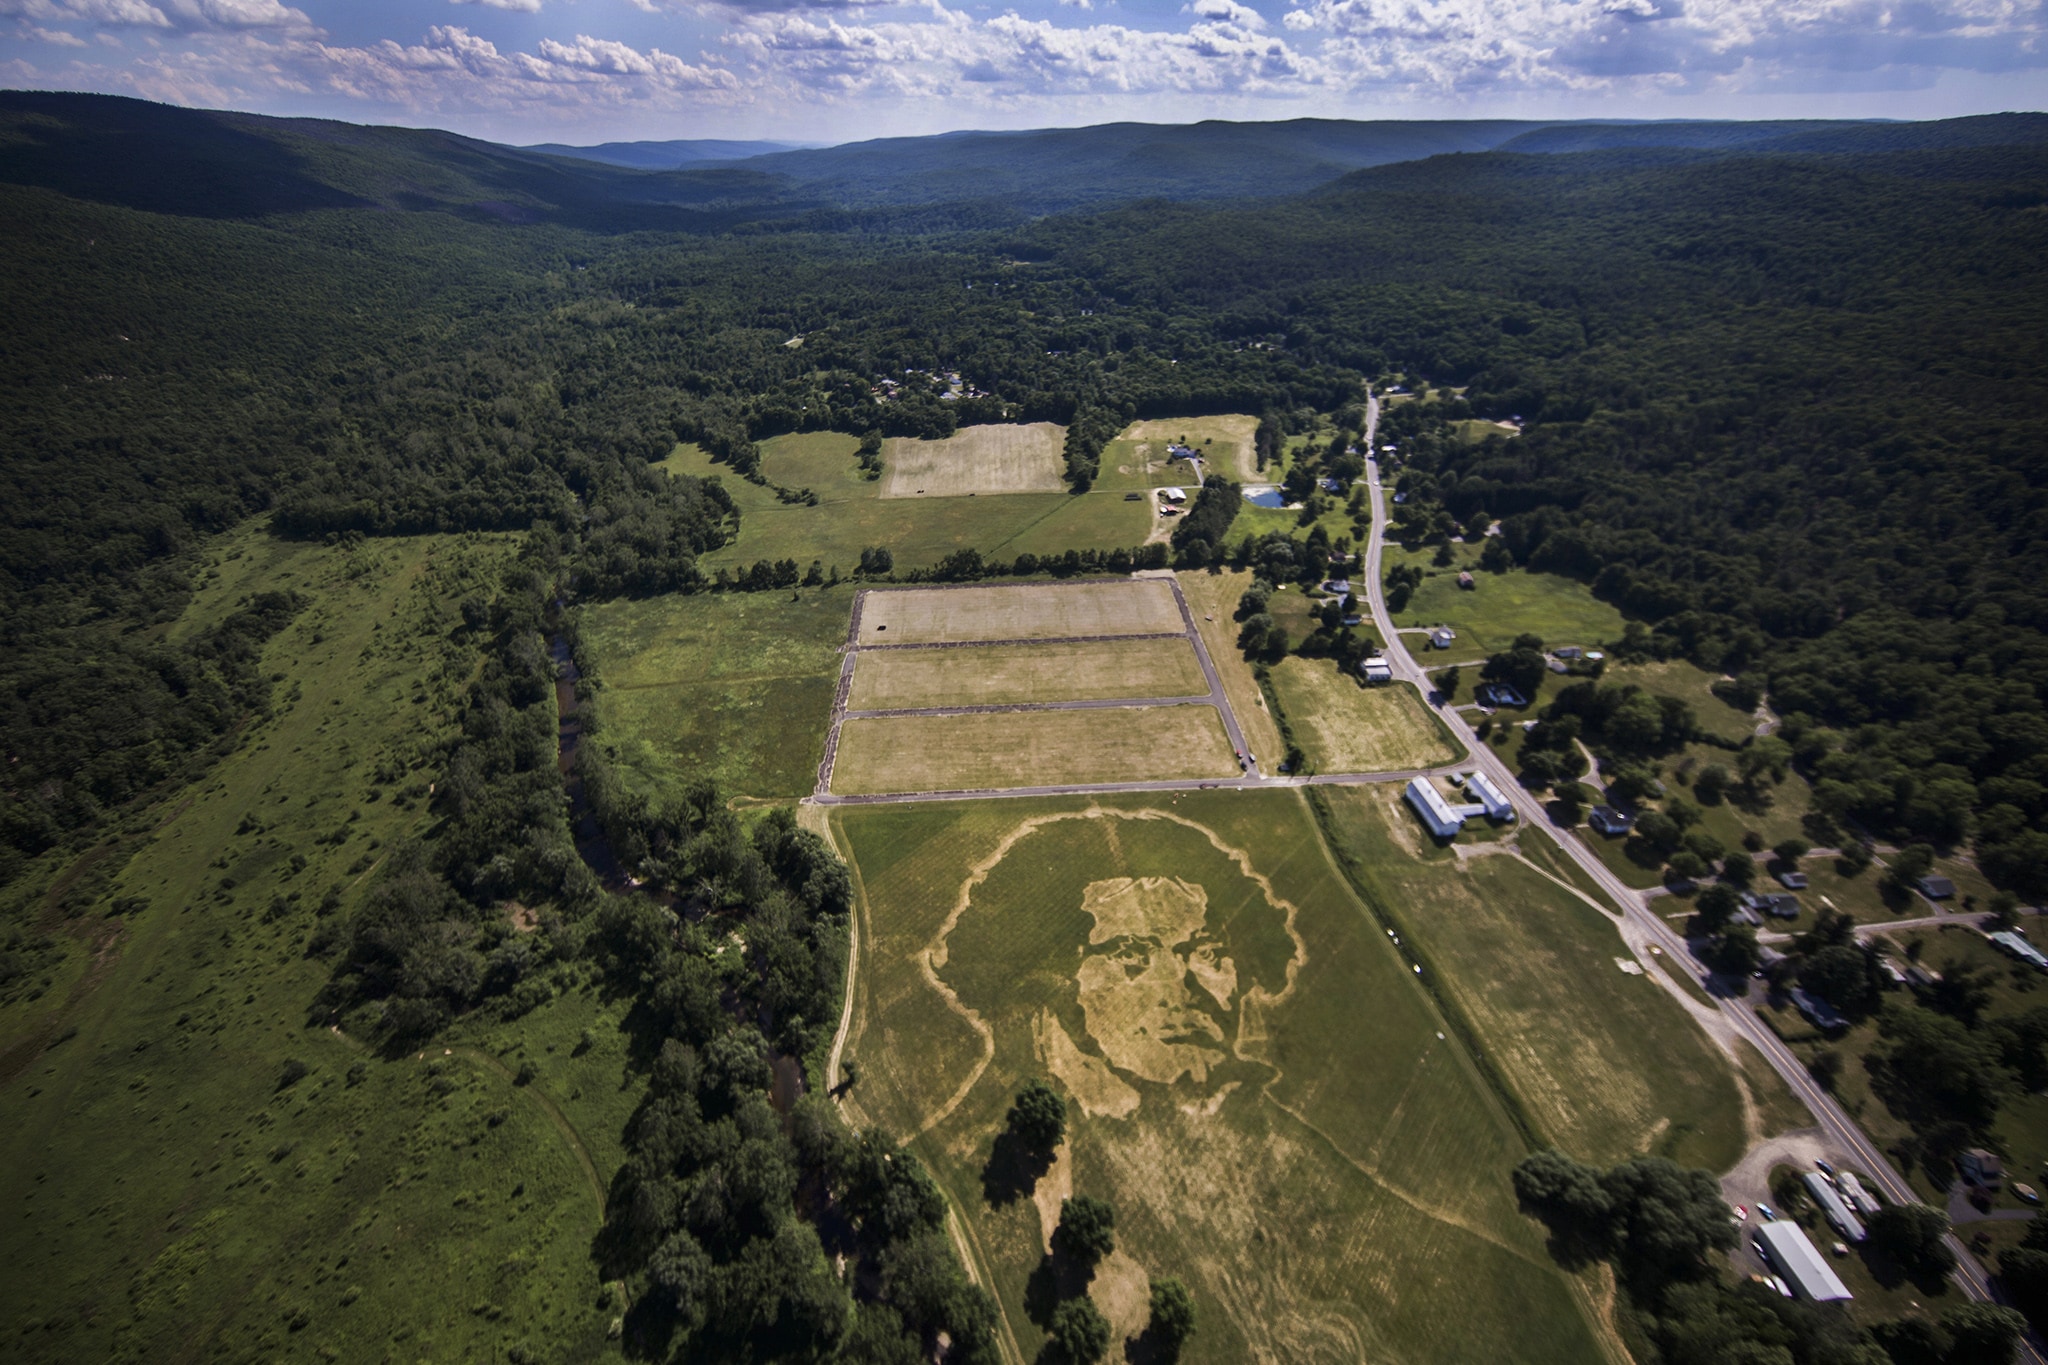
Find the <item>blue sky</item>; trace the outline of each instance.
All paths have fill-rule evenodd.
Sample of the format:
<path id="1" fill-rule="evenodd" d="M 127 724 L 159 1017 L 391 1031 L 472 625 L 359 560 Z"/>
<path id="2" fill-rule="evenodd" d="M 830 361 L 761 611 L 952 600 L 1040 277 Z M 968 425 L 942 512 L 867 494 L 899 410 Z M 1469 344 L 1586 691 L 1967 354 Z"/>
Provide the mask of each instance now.
<path id="1" fill-rule="evenodd" d="M 787 0 L 0 0 L 0 86 L 117 92 L 184 104 L 438 127 L 509 142 L 709 137 L 836 141 L 963 128 L 1066 126 L 1116 120 L 1531 117 L 1926 117 L 2048 107 L 2048 0 L 1260 0 L 1024 0 L 1020 2 Z"/>

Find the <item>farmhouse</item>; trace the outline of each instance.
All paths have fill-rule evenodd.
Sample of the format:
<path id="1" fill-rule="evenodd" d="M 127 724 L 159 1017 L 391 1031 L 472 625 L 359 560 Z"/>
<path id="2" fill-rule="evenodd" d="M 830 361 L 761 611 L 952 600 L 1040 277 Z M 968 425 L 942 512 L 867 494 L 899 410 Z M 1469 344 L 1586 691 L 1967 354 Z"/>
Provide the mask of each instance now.
<path id="1" fill-rule="evenodd" d="M 1922 895 L 1931 900 L 1937 901 L 1952 898 L 1957 890 L 1952 880 L 1943 876 L 1931 874 L 1918 879 L 1917 885 Z"/>
<path id="2" fill-rule="evenodd" d="M 1187 493 L 1182 487 L 1173 486 L 1161 489 L 1161 497 L 1165 500 L 1172 503 L 1184 503 L 1187 499 Z"/>
<path id="3" fill-rule="evenodd" d="M 1603 805 L 1594 808 L 1589 818 L 1589 822 L 1595 830 L 1604 835 L 1618 836 L 1627 834 L 1633 826 L 1634 817 L 1611 807 Z"/>
<path id="4" fill-rule="evenodd" d="M 1362 660 L 1359 666 L 1359 672 L 1366 683 L 1375 685 L 1390 683 L 1393 678 L 1391 666 L 1385 658 L 1376 656 Z"/>
<path id="5" fill-rule="evenodd" d="M 1849 1301 L 1853 1296 L 1798 1225 L 1786 1220 L 1765 1223 L 1756 1230 L 1755 1244 L 1761 1255 L 1801 1296 L 1816 1302 Z"/>
<path id="6" fill-rule="evenodd" d="M 1457 637 L 1455 631 L 1445 626 L 1440 626 L 1430 629 L 1428 633 L 1429 644 L 1432 649 L 1447 650 L 1451 648 Z"/>
<path id="7" fill-rule="evenodd" d="M 1825 1030 L 1832 1030 L 1845 1027 L 1847 1022 L 1827 1001 L 1795 986 L 1789 993 L 1791 1000 L 1798 1009 L 1815 1027 Z"/>
<path id="8" fill-rule="evenodd" d="M 1325 593 L 1337 596 L 1343 596 L 1352 594 L 1352 586 L 1347 579 L 1333 578 L 1322 583 L 1322 589 Z"/>
<path id="9" fill-rule="evenodd" d="M 1828 1221 L 1843 1238 L 1852 1243 L 1862 1243 L 1867 1235 L 1863 1224 L 1848 1208 L 1823 1175 L 1817 1172 L 1806 1172 L 1801 1181 Z"/>

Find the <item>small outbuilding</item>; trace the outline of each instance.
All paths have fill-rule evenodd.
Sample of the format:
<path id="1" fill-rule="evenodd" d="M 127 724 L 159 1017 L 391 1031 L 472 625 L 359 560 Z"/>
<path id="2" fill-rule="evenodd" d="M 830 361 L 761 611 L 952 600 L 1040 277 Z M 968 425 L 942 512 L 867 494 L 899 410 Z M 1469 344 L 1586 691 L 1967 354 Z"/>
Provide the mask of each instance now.
<path id="1" fill-rule="evenodd" d="M 1502 822 L 1514 821 L 1516 814 L 1512 802 L 1486 774 L 1474 770 L 1466 779 L 1466 789 L 1483 806 L 1485 815 L 1492 820 Z"/>
<path id="2" fill-rule="evenodd" d="M 1470 571 L 1461 571 L 1457 577 L 1457 583 L 1460 589 L 1467 590 L 1476 590 L 1476 581 Z"/>
<path id="3" fill-rule="evenodd" d="M 1594 807 L 1589 817 L 1589 822 L 1596 831 L 1604 835 L 1619 836 L 1628 834 L 1633 826 L 1635 816 L 1605 805 Z"/>
<path id="4" fill-rule="evenodd" d="M 1849 1301 L 1853 1295 L 1800 1227 L 1787 1219 L 1764 1223 L 1757 1229 L 1754 1244 L 1767 1263 L 1801 1296 L 1815 1302 Z"/>
<path id="5" fill-rule="evenodd" d="M 1167 502 L 1180 503 L 1187 501 L 1186 490 L 1180 487 L 1174 486 L 1161 489 L 1160 494 Z"/>
<path id="6" fill-rule="evenodd" d="M 1972 1148 L 1961 1153 L 1957 1159 L 1958 1170 L 1965 1181 L 1980 1188 L 1995 1190 L 2001 1186 L 2004 1178 L 2001 1159 L 1995 1154 L 1983 1148 Z"/>
<path id="7" fill-rule="evenodd" d="M 1931 874 L 1918 879 L 1917 886 L 1922 895 L 1933 902 L 1953 898 L 1956 893 L 1956 887 L 1951 879 L 1935 874 Z"/>
<path id="8" fill-rule="evenodd" d="M 1442 650 L 1449 650 L 1457 639 L 1455 631 L 1448 627 L 1439 626 L 1430 629 L 1428 636 L 1429 643 L 1431 648 Z"/>
<path id="9" fill-rule="evenodd" d="M 1803 873 L 1793 870 L 1787 870 L 1777 874 L 1777 879 L 1789 890 L 1797 891 L 1807 889 L 1809 885 L 1808 877 Z"/>
<path id="10" fill-rule="evenodd" d="M 1789 993 L 1791 1000 L 1803 1016 L 1816 1027 L 1825 1030 L 1844 1028 L 1848 1023 L 1827 1001 L 1799 987 L 1794 987 Z"/>
<path id="11" fill-rule="evenodd" d="M 2026 938 L 2017 932 L 2006 930 L 1989 934 L 1989 941 L 2009 954 L 2041 970 L 2048 970 L 2048 958 Z"/>
<path id="12" fill-rule="evenodd" d="M 1375 656 L 1361 661 L 1359 665 L 1360 675 L 1367 684 L 1377 685 L 1391 683 L 1393 679 L 1391 666 L 1385 658 Z"/>

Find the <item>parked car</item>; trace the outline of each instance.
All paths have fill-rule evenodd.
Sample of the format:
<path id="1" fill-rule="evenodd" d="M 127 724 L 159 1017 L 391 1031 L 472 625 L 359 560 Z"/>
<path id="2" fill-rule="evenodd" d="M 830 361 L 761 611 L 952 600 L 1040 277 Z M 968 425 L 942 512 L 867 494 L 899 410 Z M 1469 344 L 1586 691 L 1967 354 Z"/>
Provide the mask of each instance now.
<path id="1" fill-rule="evenodd" d="M 1775 1212 L 1769 1205 L 1760 1203 L 1757 1207 L 1760 1218 L 1767 1222 L 1776 1220 L 1777 1216 Z"/>

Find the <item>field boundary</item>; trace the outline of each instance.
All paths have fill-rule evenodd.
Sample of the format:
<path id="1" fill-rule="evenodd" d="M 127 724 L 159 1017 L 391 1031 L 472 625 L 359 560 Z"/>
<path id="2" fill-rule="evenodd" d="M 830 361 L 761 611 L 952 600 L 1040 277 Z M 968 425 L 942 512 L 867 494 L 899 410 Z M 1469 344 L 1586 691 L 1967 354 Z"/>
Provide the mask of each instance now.
<path id="1" fill-rule="evenodd" d="M 860 630 L 868 599 L 877 592 L 988 589 L 988 584 L 905 585 L 883 589 L 864 588 L 856 592 L 842 649 L 842 664 L 813 798 L 822 804 L 872 804 L 872 795 L 838 796 L 830 790 L 844 724 L 849 720 L 910 716 L 933 717 L 1079 710 L 1142 709 L 1189 705 L 1209 705 L 1217 711 L 1229 743 L 1252 778 L 1261 777 L 1178 580 L 1170 574 L 1144 573 L 1121 577 L 1093 577 L 1014 585 L 1020 589 L 1161 582 L 1169 589 L 1184 628 L 1179 632 L 1150 632 L 1049 638 L 1013 637 L 954 642 L 862 644 Z M 973 704 L 951 707 L 857 710 L 848 708 L 853 676 L 859 655 L 865 652 L 1124 642 L 1150 639 L 1183 639 L 1190 645 L 1209 689 L 1205 694 L 1169 697 L 1131 697 L 1049 702 Z M 1079 784 L 1021 790 L 1014 794 L 1083 794 L 1112 791 L 1178 790 L 1197 784 L 1185 778 L 1160 782 Z M 920 799 L 955 799 L 1005 794 L 997 790 L 970 790 L 905 793 Z M 1200 785 L 1220 785 L 1231 778 L 1203 780 Z"/>

